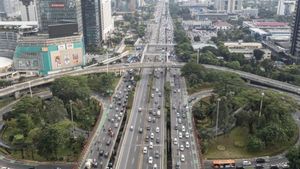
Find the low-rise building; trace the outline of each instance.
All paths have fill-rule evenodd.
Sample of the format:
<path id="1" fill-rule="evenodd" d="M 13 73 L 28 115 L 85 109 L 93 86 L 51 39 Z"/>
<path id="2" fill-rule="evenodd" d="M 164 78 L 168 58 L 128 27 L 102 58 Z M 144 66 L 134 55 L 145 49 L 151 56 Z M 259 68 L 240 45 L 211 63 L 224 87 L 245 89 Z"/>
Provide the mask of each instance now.
<path id="1" fill-rule="evenodd" d="M 63 37 L 54 38 L 50 38 L 47 36 L 42 36 L 37 36 L 21 37 L 18 41 L 18 45 L 15 52 L 13 60 L 14 62 L 14 69 L 18 71 L 28 71 L 37 72 L 41 75 L 46 75 L 66 70 L 70 70 L 81 66 L 85 64 L 85 55 L 84 44 L 82 35 L 78 35 Z"/>
<path id="2" fill-rule="evenodd" d="M 227 30 L 232 28 L 232 25 L 227 22 L 221 21 L 220 20 L 216 21 L 214 24 L 213 22 L 213 27 L 217 30 Z"/>
<path id="3" fill-rule="evenodd" d="M 203 30 L 212 29 L 212 22 L 211 20 L 197 21 L 193 20 L 189 20 L 187 21 L 183 21 L 182 24 L 185 30 L 194 30 L 192 29 Z"/>

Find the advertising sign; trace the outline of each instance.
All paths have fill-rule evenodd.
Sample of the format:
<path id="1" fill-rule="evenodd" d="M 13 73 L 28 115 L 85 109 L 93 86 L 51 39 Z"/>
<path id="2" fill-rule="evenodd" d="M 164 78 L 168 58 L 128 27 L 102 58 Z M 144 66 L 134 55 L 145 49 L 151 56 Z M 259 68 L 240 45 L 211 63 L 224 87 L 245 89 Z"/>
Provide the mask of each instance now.
<path id="1" fill-rule="evenodd" d="M 64 8 L 65 6 L 65 4 L 63 3 L 57 2 L 53 2 L 52 4 L 51 2 L 49 6 L 52 8 Z"/>
<path id="2" fill-rule="evenodd" d="M 69 49 L 65 50 L 55 51 L 51 52 L 51 56 L 52 68 L 53 70 L 77 66 L 82 64 L 83 62 L 83 58 L 82 54 L 83 52 L 81 48 L 72 48 L 74 49 Z"/>
<path id="3" fill-rule="evenodd" d="M 60 51 L 61 50 L 65 50 L 65 44 L 61 45 L 58 45 L 58 50 Z"/>

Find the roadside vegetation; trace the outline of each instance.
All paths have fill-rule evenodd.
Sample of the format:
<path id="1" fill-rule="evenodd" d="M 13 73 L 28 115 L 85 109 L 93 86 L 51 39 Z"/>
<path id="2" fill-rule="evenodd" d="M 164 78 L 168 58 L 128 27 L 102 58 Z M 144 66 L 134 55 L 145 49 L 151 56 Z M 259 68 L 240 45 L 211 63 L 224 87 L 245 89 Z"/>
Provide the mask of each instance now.
<path id="1" fill-rule="evenodd" d="M 12 148 L 8 148 L 6 153 L 16 158 L 43 161 L 76 161 L 85 143 L 85 139 L 94 126 L 97 119 L 100 114 L 101 104 L 91 96 L 92 91 L 95 93 L 102 93 L 105 97 L 109 95 L 115 86 L 118 79 L 112 74 L 95 74 L 95 75 L 72 77 L 64 77 L 55 80 L 51 86 L 51 90 L 53 94 L 52 98 L 48 100 L 43 100 L 38 97 L 24 97 L 16 104 L 13 110 L 6 116 L 4 129 L 1 133 L 1 139 Z M 72 124 L 72 114 L 74 122 Z"/>
<path id="2" fill-rule="evenodd" d="M 214 88 L 214 95 L 203 100 L 195 104 L 193 108 L 193 114 L 200 134 L 202 151 L 207 158 L 241 158 L 264 155 L 274 155 L 287 149 L 293 145 L 298 138 L 298 129 L 292 115 L 298 106 L 292 99 L 287 96 L 270 91 L 263 91 L 248 87 L 242 79 L 237 74 L 227 73 L 206 69 L 200 65 L 192 63 L 188 63 L 182 69 L 182 74 L 186 79 L 189 87 L 210 83 Z M 219 100 L 219 109 L 218 136 L 216 137 L 215 133 L 217 106 L 218 98 Z M 263 97 L 262 92 L 265 92 Z"/>

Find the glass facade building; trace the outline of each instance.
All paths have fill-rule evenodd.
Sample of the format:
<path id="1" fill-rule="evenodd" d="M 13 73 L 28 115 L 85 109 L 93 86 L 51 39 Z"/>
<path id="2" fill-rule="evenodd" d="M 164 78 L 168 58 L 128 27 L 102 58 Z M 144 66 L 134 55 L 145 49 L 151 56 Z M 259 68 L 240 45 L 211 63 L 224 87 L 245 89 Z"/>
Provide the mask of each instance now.
<path id="1" fill-rule="evenodd" d="M 81 33 L 82 31 L 82 20 L 81 5 L 81 1 L 79 0 L 37 0 L 37 8 L 38 18 L 39 28 L 40 32 L 44 33 L 48 33 L 48 26 L 51 25 L 61 24 L 68 23 L 77 23 L 78 25 L 78 32 Z"/>
<path id="2" fill-rule="evenodd" d="M 86 47 L 91 46 L 100 46 L 101 42 L 101 21 L 100 4 L 100 0 L 83 0 L 81 1 L 82 7 L 82 13 L 83 25 L 83 29 L 84 39 Z"/>

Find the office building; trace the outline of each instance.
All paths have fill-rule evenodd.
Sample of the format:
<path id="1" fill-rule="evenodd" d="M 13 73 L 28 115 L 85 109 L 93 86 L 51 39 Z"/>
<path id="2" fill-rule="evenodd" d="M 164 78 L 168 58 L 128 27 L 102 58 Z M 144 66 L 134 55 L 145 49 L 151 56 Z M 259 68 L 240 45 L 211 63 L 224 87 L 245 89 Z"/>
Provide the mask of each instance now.
<path id="1" fill-rule="evenodd" d="M 77 28 L 79 33 L 82 33 L 82 25 L 81 2 L 78 0 L 54 0 L 56 1 L 50 0 L 37 0 L 36 4 L 38 16 L 38 20 L 40 32 L 44 33 L 48 33 L 49 29 L 49 25 L 54 25 L 73 24 L 77 24 Z"/>
<path id="2" fill-rule="evenodd" d="M 84 39 L 85 45 L 86 47 L 91 46 L 100 46 L 102 40 L 101 33 L 101 15 L 100 8 L 101 10 L 100 2 L 101 4 L 100 0 L 83 0 L 81 1 L 82 5 L 82 9 L 83 29 Z"/>
<path id="3" fill-rule="evenodd" d="M 112 15 L 111 4 L 111 0 L 101 0 L 101 32 L 102 40 L 106 41 L 109 35 L 114 29 L 114 21 Z"/>
<path id="4" fill-rule="evenodd" d="M 215 4 L 214 5 L 215 9 L 217 9 L 219 11 L 226 11 L 228 13 L 236 13 L 238 11 L 242 10 L 242 0 L 215 0 Z"/>
<path id="5" fill-rule="evenodd" d="M 277 11 L 277 15 L 290 15 L 294 12 L 296 3 L 296 0 L 279 0 L 278 2 Z"/>
<path id="6" fill-rule="evenodd" d="M 20 4 L 19 0 L 3 0 L 4 8 L 5 12 L 7 17 L 11 17 L 11 18 L 15 17 L 19 17 L 20 15 Z"/>
<path id="7" fill-rule="evenodd" d="M 298 1 L 296 4 L 296 8 L 295 10 L 293 23 L 291 35 L 291 48 L 290 53 L 298 58 L 299 58 L 300 54 L 300 4 Z"/>

